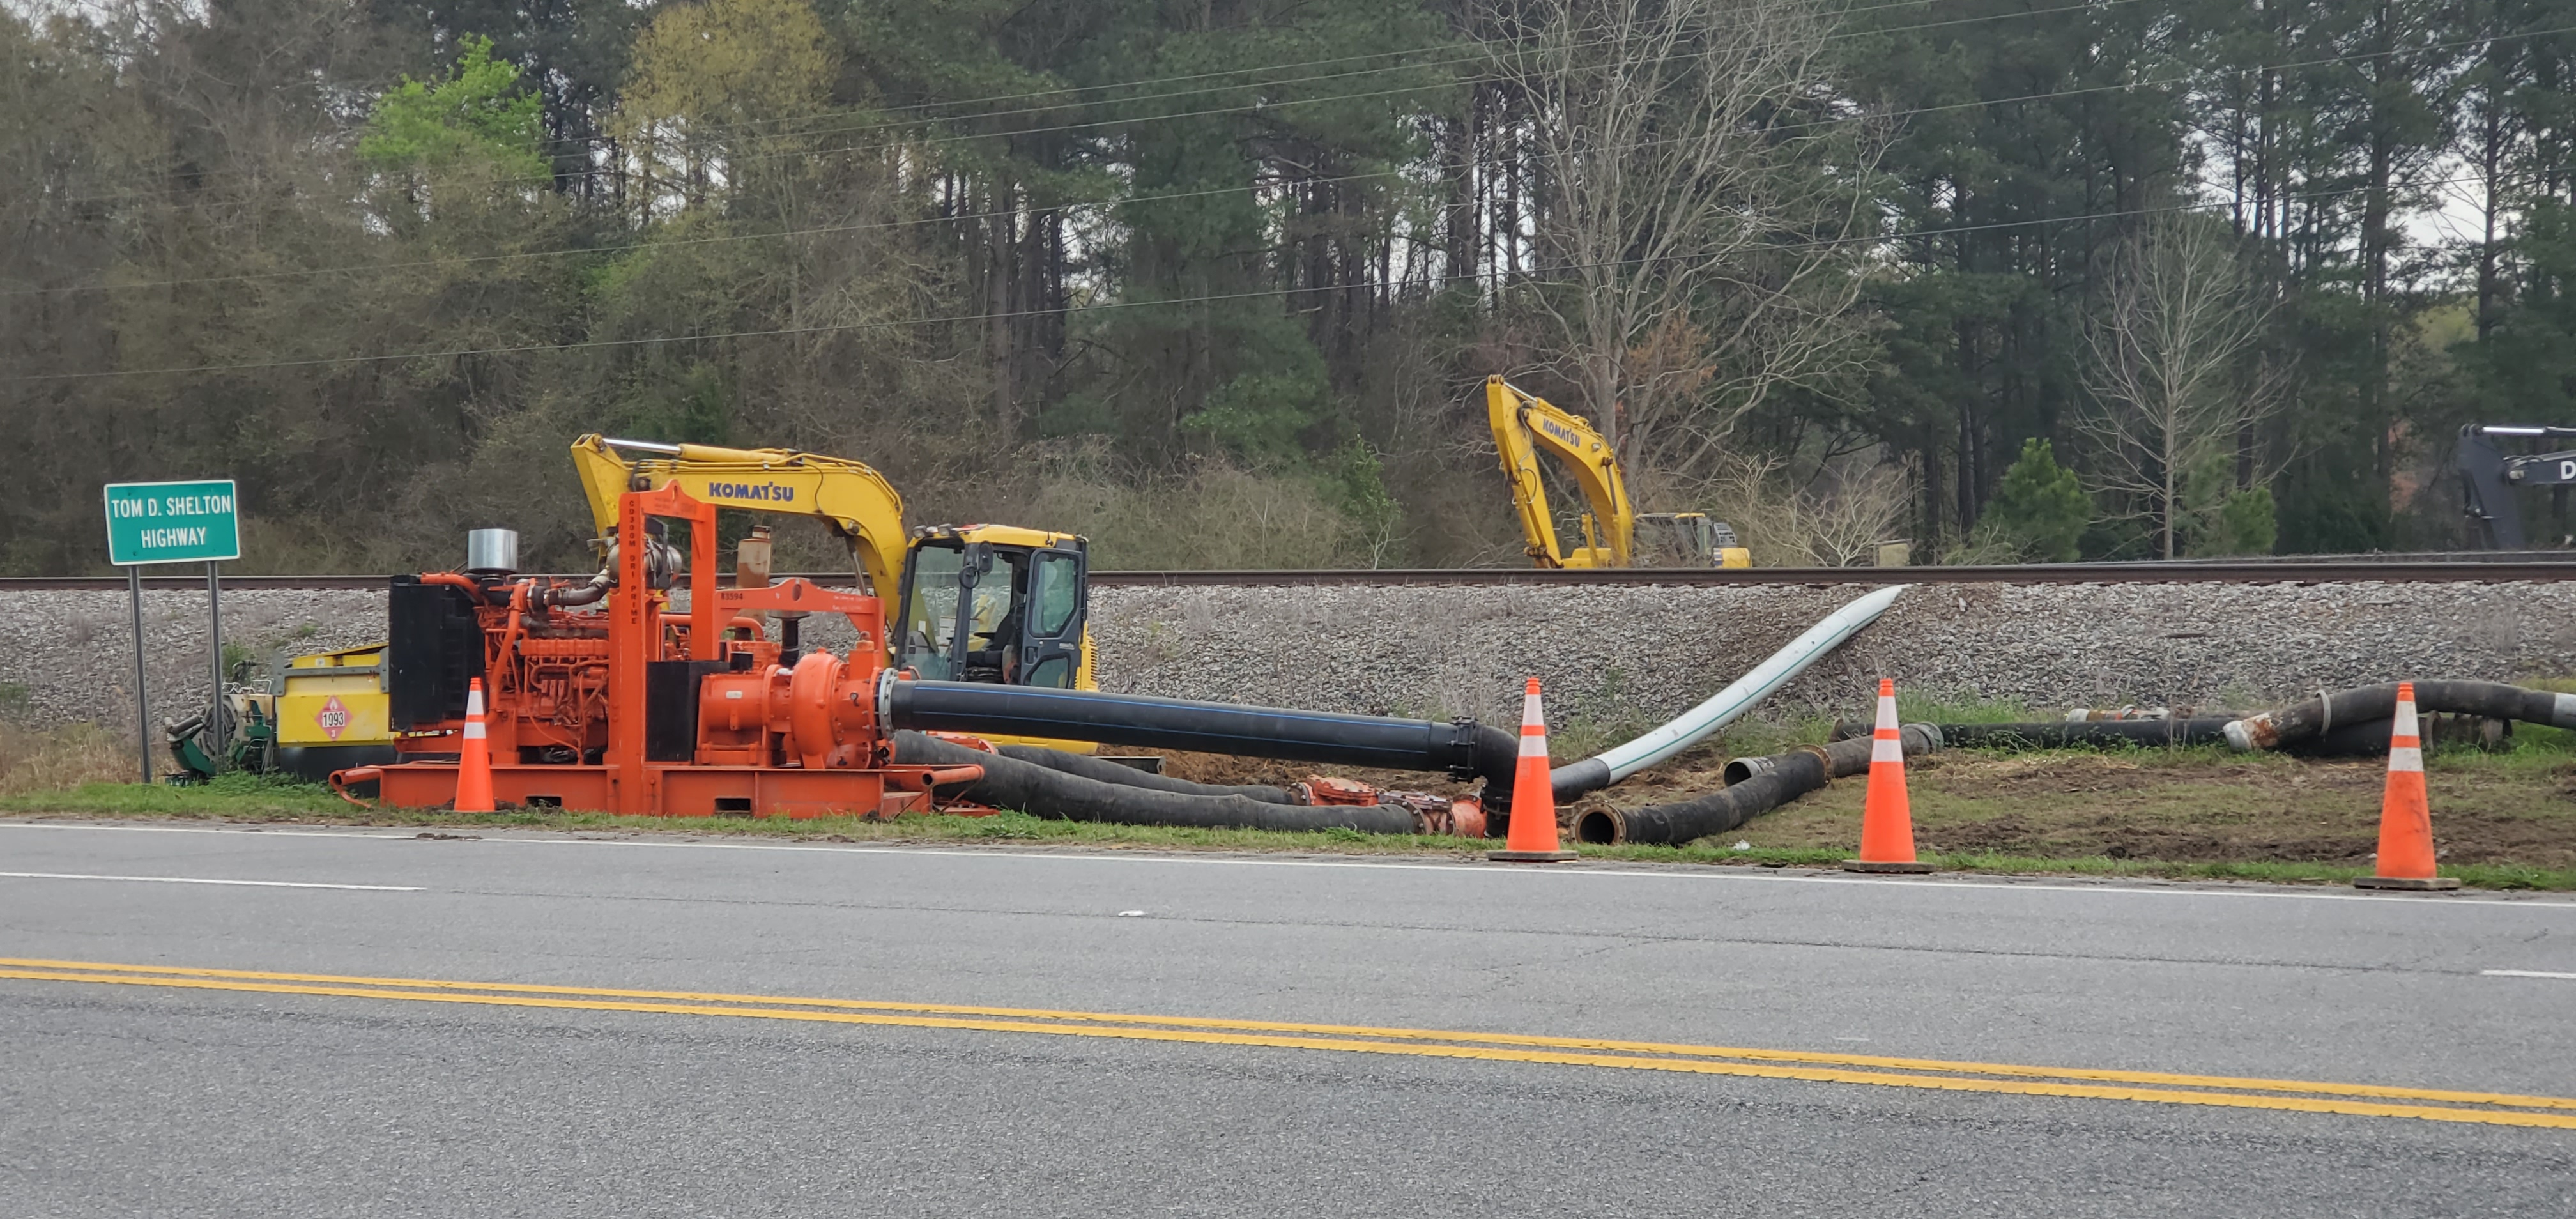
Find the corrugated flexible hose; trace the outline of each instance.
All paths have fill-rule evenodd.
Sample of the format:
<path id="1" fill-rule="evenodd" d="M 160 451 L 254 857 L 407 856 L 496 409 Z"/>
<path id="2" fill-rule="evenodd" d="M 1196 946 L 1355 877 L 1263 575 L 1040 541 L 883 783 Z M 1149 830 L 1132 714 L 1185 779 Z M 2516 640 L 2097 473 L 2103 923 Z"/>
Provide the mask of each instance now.
<path id="1" fill-rule="evenodd" d="M 1303 803 L 1295 794 L 1281 787 L 1265 785 L 1220 785 L 1202 784 L 1146 771 L 1094 757 L 1028 745 L 1000 744 L 996 748 L 1005 757 L 1105 783 L 1176 793 L 1207 796 L 1240 796 L 1264 803 L 1290 805 Z"/>
<path id="2" fill-rule="evenodd" d="M 1678 845 L 1740 827 L 1750 819 L 1826 785 L 1832 779 L 1867 773 L 1873 741 L 1864 737 L 1731 762 L 1726 771 L 1728 787 L 1689 800 L 1624 809 L 1603 806 L 1583 810 L 1575 816 L 1574 835 L 1580 843 Z M 1934 751 L 1944 746 L 1939 731 L 1929 724 L 1904 725 L 1899 735 L 1907 756 Z"/>
<path id="3" fill-rule="evenodd" d="M 2388 720 L 2394 715 L 2396 683 L 2386 683 L 2326 693 L 2283 709 L 2248 717 L 2225 726 L 2225 740 L 2238 751 L 2271 750 L 2294 746 L 2357 724 Z M 2492 682 L 2436 679 L 2414 682 L 2417 711 L 2515 720 L 2563 728 L 2576 728 L 2576 696 Z"/>
<path id="4" fill-rule="evenodd" d="M 1415 832 L 1416 819 L 1409 810 L 1389 806 L 1281 805 L 1233 793 L 1213 795 L 1106 782 L 1005 755 L 990 754 L 910 730 L 892 733 L 893 761 L 902 765 L 983 766 L 984 778 L 955 791 L 958 798 L 995 807 L 1065 820 L 1193 828 L 1232 828 L 1311 832 L 1340 828 L 1366 833 L 1406 834 Z"/>

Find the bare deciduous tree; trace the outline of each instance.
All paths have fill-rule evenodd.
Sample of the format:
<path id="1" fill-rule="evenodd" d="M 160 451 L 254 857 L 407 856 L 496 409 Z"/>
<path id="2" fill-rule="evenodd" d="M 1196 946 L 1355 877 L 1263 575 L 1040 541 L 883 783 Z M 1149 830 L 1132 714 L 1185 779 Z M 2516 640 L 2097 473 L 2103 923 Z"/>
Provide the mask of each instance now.
<path id="1" fill-rule="evenodd" d="M 1728 523 L 1761 566 L 1857 566 L 1873 562 L 1879 545 L 1896 537 L 1910 508 L 1913 491 L 1911 463 L 1897 460 L 1882 446 L 1872 445 L 1863 450 L 1836 456 L 1800 475 L 1782 457 L 1728 453 L 1711 462 L 1711 475 L 1678 480 L 1649 470 L 1638 493 L 1696 504 Z"/>
<path id="2" fill-rule="evenodd" d="M 1813 0 L 1478 0 L 1472 14 L 1500 76 L 1524 101 L 1519 141 L 1533 184 L 1528 234 L 1538 277 L 1529 294 L 1561 345 L 1549 362 L 1582 391 L 1584 406 L 1627 463 L 1703 472 L 1730 426 L 1785 385 L 1822 383 L 1865 360 L 1853 315 L 1861 245 L 1846 240 L 1872 223 L 1857 182 L 1869 173 L 1879 138 L 1835 110 L 1823 54 L 1831 21 Z"/>
<path id="3" fill-rule="evenodd" d="M 2087 386 L 2100 405 L 2081 425 L 2099 449 L 2094 481 L 2098 488 L 2146 505 L 2136 513 L 2156 521 L 2162 558 L 2176 557 L 2178 536 L 2192 507 L 2181 502 L 2193 469 L 2233 453 L 2240 433 L 2270 415 L 2279 403 L 2280 378 L 2264 371 L 2253 358 L 2270 318 L 2269 308 L 2256 298 L 2229 246 L 2232 238 L 2217 219 L 2183 213 L 2157 218 L 2120 249 L 2107 296 L 2089 325 Z M 2269 468 L 2256 470 L 2255 485 L 2269 480 Z"/>

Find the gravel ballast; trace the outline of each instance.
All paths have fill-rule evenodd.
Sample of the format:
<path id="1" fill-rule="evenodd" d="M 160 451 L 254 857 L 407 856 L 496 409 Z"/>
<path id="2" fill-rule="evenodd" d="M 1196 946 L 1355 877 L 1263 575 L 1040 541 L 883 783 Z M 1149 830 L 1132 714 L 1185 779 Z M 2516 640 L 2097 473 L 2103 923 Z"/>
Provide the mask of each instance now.
<path id="1" fill-rule="evenodd" d="M 1433 585 L 1096 588 L 1091 622 L 1106 691 L 1361 713 L 1514 721 L 1523 677 L 1543 679 L 1554 724 L 1634 725 L 1658 722 L 1704 699 L 1824 615 L 1870 590 L 1860 585 Z M 2515 679 L 2576 674 L 2576 583 L 2399 583 L 2359 581 L 2305 584 L 1915 585 L 1879 621 L 1792 683 L 1764 709 L 1769 717 L 1863 712 L 1881 675 L 1919 694 L 2020 701 L 2038 709 L 2112 705 L 2267 706 L 2314 691 L 2405 678 Z M 0 712 L 41 725 L 88 719 L 119 728 L 132 724 L 130 626 L 123 592 L 17 591 L 0 593 Z M 382 638 L 384 597 L 380 591 L 227 590 L 226 642 L 262 655 L 350 646 Z M 203 592 L 146 592 L 147 656 L 155 721 L 200 705 L 207 690 Z M 807 643 L 846 648 L 848 629 L 818 617 L 807 621 Z"/>

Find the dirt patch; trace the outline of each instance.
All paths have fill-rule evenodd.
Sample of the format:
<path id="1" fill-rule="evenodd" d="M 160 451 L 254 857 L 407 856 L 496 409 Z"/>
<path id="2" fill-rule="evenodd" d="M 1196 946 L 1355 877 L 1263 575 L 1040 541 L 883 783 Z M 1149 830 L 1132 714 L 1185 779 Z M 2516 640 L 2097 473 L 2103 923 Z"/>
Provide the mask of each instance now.
<path id="1" fill-rule="evenodd" d="M 1702 747 L 1689 750 L 1655 767 L 1634 774 L 1612 789 L 1616 796 L 1610 803 L 1625 807 L 1684 800 L 1725 787 L 1723 772 L 1730 755 L 1717 747 Z"/>
<path id="2" fill-rule="evenodd" d="M 2367 864 L 2376 848 L 2386 770 L 2380 761 L 2300 761 L 2291 759 L 2129 758 L 2100 755 L 2026 755 L 1999 759 L 1958 756 L 1922 768 L 1923 784 L 1950 816 L 1941 830 L 1943 849 L 2203 862 L 2253 860 Z M 2543 758 L 2489 758 L 2468 753 L 2429 773 L 2439 857 L 2455 863 L 2509 863 L 2558 868 L 2576 865 L 2576 799 L 2570 799 L 2569 762 Z M 1978 802 L 2020 805 L 2005 815 L 1978 819 L 1972 809 Z"/>
<path id="3" fill-rule="evenodd" d="M 2302 862 L 2366 866 L 2375 851 L 2385 764 L 2375 761 L 2318 761 L 2206 751 L 1958 753 L 1918 758 L 1909 764 L 1909 787 L 1919 849 L 1931 852 L 2178 862 Z M 2428 774 L 2439 858 L 2447 863 L 2576 868 L 2576 754 L 2462 754 L 2437 756 Z M 1723 836 L 1725 846 L 1741 839 L 1758 848 L 1855 848 L 1864 780 L 1843 779 Z M 1203 783 L 1287 785 L 1323 772 L 1394 790 L 1465 794 L 1474 788 L 1435 774 L 1331 767 L 1175 751 L 1166 755 L 1166 774 Z M 1721 788 L 1725 754 L 1703 748 L 1559 810 L 1561 824 L 1596 803 L 1630 807 L 1685 799 Z"/>
<path id="4" fill-rule="evenodd" d="M 2091 857 L 2188 862 L 2264 861 L 2369 864 L 2375 852 L 2378 832 L 2376 809 L 2367 814 L 2343 816 L 2344 825 L 2276 826 L 2261 822 L 2238 827 L 2139 825 L 2104 817 L 2089 825 L 2051 825 L 2016 816 L 1950 823 L 1939 828 L 1936 848 L 1944 852 L 1989 853 L 2042 857 Z M 2437 858 L 2450 863 L 2509 864 L 2554 868 L 2576 867 L 2576 817 L 2553 825 L 2527 817 L 2500 817 L 2483 812 L 2454 810 L 2436 816 Z"/>
<path id="5" fill-rule="evenodd" d="M 1357 768 L 1181 751 L 1164 751 L 1164 773 L 1173 777 L 1203 784 L 1287 786 L 1320 775 L 1349 779 L 1390 791 L 1418 791 L 1450 796 L 1471 794 L 1476 784 L 1454 782 L 1442 773 Z M 1125 752 L 1104 746 L 1103 754 Z"/>
<path id="6" fill-rule="evenodd" d="M 2199 862 L 2259 860 L 2365 864 L 2375 849 L 2375 825 L 2354 825 L 2345 833 L 2280 834 L 2259 825 L 2240 827 L 2186 827 L 2132 824 L 2106 815 L 2085 824 L 2051 824 L 2012 814 L 1988 820 L 1954 822 L 1941 827 L 1936 845 L 1940 851 L 2050 857 L 2092 857 Z M 2446 820 L 2446 834 L 2456 835 Z"/>
<path id="7" fill-rule="evenodd" d="M 2375 761 L 2317 761 L 2190 751 L 2138 753 L 1947 754 L 1909 764 L 1909 787 L 1919 849 L 1940 852 L 2201 862 L 2299 862 L 2367 865 L 2376 847 L 2385 766 Z M 2576 868 L 2576 756 L 2465 755 L 2437 759 L 2428 773 L 2438 854 L 2447 863 Z M 1724 837 L 1766 848 L 1851 848 L 1856 846 L 1864 783 L 1856 778 L 1837 782 Z M 1631 792 L 1623 783 L 1614 802 L 1626 806 L 1677 798 L 1675 794 Z"/>

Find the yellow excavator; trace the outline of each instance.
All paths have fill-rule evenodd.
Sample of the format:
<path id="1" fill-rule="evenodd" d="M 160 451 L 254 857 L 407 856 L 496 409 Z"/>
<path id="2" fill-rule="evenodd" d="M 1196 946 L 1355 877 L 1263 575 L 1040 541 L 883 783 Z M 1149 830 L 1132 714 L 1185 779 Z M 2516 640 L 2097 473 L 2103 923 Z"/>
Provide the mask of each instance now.
<path id="1" fill-rule="evenodd" d="M 925 678 L 1095 690 L 1093 655 L 1087 630 L 1087 544 L 1078 535 L 1000 525 L 928 526 L 906 532 L 901 497 L 881 474 L 863 462 L 784 449 L 746 449 L 614 439 L 591 433 L 573 442 L 572 455 L 601 537 L 606 538 L 617 522 L 619 494 L 677 484 L 691 497 L 718 508 L 816 519 L 849 547 L 865 590 L 894 608 L 888 642 L 892 663 Z M 766 579 L 765 560 L 754 572 Z"/>
<path id="2" fill-rule="evenodd" d="M 1731 527 L 1702 513 L 1637 513 L 1629 500 L 1615 452 L 1583 419 L 1495 376 L 1486 385 L 1489 423 L 1534 566 L 1542 568 L 1614 568 L 1673 566 L 1750 568 L 1750 551 L 1740 545 Z M 1570 548 L 1562 545 L 1542 478 L 1538 455 L 1542 449 L 1557 458 L 1580 488 L 1590 509 L 1579 516 L 1583 544 Z"/>

